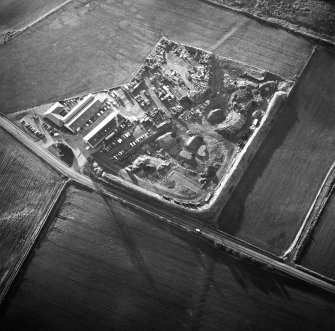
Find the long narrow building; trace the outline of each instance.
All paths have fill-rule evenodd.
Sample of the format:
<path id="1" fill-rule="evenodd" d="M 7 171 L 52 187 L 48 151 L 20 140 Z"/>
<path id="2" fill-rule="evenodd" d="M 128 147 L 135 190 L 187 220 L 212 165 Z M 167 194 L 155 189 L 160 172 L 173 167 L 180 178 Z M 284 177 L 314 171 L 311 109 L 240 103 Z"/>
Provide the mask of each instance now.
<path id="1" fill-rule="evenodd" d="M 93 148 L 95 148 L 100 143 L 109 135 L 114 131 L 116 131 L 121 123 L 126 119 L 115 111 L 109 115 L 83 138 L 84 141 Z"/>
<path id="2" fill-rule="evenodd" d="M 102 106 L 102 102 L 93 95 L 89 94 L 90 95 L 85 96 L 82 100 L 69 111 L 65 106 L 58 102 L 55 103 L 49 110 L 45 112 L 43 116 L 48 119 L 55 124 L 60 127 L 64 126 L 74 133 L 79 131 L 89 119 L 96 115 Z"/>
<path id="3" fill-rule="evenodd" d="M 81 111 L 75 115 L 72 119 L 65 124 L 65 125 L 68 129 L 74 133 L 79 131 L 85 124 L 89 119 L 96 115 L 103 105 L 101 101 L 97 99 L 93 98 L 93 102 L 89 102 L 84 108 L 81 108 Z"/>

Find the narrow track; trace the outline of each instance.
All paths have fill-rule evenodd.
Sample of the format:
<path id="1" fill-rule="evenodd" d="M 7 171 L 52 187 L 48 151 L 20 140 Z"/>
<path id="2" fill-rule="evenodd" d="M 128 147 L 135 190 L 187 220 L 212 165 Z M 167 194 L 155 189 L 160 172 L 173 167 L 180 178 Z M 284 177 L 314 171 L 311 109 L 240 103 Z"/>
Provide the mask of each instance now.
<path id="1" fill-rule="evenodd" d="M 269 269 L 274 271 L 284 273 L 290 276 L 298 278 L 308 283 L 330 292 L 335 293 L 335 286 L 330 283 L 296 268 L 285 261 L 277 260 L 273 257 L 256 250 L 246 243 L 242 243 L 230 236 L 214 228 L 210 228 L 197 220 L 185 215 L 178 215 L 168 210 L 164 209 L 163 205 L 158 206 L 147 200 L 125 189 L 123 185 L 113 185 L 107 189 L 99 183 L 93 182 L 91 179 L 76 172 L 54 157 L 40 146 L 33 142 L 29 137 L 13 124 L 4 117 L 0 115 L 0 126 L 10 133 L 18 140 L 25 145 L 34 153 L 70 180 L 74 182 L 96 191 L 103 195 L 121 202 L 151 215 L 175 227 L 188 232 L 195 236 L 199 236 L 218 247 L 231 250 L 237 255 L 242 255 L 251 260 L 252 259 L 261 263 Z"/>

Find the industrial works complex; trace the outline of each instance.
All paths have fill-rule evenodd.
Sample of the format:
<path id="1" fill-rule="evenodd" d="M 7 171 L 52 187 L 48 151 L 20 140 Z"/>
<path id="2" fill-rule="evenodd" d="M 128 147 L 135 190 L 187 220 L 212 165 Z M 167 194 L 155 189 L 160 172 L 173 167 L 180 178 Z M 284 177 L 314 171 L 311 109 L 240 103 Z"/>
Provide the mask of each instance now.
<path id="1" fill-rule="evenodd" d="M 272 99 L 277 91 L 287 91 L 290 87 L 290 83 L 268 72 L 219 56 L 207 51 L 162 38 L 147 57 L 143 65 L 127 84 L 83 96 L 57 102 L 47 109 L 34 111 L 35 126 L 41 124 L 47 129 L 45 146 L 67 146 L 69 150 L 79 151 L 86 161 L 75 169 L 98 180 L 107 182 L 116 177 L 133 184 L 149 193 L 157 193 L 163 198 L 186 207 L 197 208 L 210 200 L 212 195 L 238 161 L 239 156 L 261 125 Z M 23 122 L 29 121 L 26 117 Z"/>
<path id="2" fill-rule="evenodd" d="M 97 98 L 91 94 L 90 94 L 80 100 L 78 104 L 70 110 L 58 102 L 53 105 L 43 116 L 48 119 L 59 127 L 64 126 L 72 132 L 76 133 L 80 131 L 88 120 L 98 113 L 104 104 Z M 95 147 L 112 132 L 116 130 L 124 118 L 116 113 L 118 111 L 114 111 L 96 127 L 84 136 L 83 140 L 93 148 Z"/>

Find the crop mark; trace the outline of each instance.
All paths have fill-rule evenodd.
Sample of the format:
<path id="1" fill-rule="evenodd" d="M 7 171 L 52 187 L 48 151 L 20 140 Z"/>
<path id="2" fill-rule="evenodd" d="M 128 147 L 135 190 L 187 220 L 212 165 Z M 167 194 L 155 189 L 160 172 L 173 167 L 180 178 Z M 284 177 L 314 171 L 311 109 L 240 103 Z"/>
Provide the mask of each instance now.
<path id="1" fill-rule="evenodd" d="M 118 219 L 104 194 L 100 194 L 107 206 L 109 210 L 113 220 L 117 226 L 121 238 L 125 248 L 127 251 L 134 265 L 143 276 L 151 285 L 155 289 L 155 285 L 154 280 L 147 266 L 145 261 L 142 256 L 138 247 L 135 240 L 131 234 L 130 229 L 128 228 Z"/>

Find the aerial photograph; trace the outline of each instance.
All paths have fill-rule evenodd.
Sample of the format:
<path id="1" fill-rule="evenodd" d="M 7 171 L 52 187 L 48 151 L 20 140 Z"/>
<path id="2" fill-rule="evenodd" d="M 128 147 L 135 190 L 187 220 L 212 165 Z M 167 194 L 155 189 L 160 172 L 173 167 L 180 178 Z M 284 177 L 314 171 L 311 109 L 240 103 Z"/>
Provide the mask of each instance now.
<path id="1" fill-rule="evenodd" d="M 335 1 L 324 0 L 3 0 L 0 6 L 0 330 L 49 331 L 128 330 L 317 331 L 335 330 L 335 150 Z"/>

